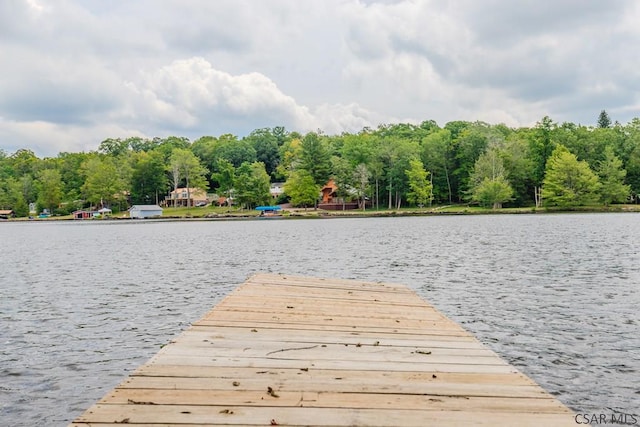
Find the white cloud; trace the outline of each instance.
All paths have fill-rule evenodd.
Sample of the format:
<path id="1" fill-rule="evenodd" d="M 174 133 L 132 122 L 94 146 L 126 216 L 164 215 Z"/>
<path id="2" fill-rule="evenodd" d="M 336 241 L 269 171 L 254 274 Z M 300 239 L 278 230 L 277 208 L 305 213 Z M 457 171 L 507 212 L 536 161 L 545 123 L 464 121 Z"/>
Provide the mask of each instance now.
<path id="1" fill-rule="evenodd" d="M 64 125 L 41 121 L 28 121 L 17 122 L 0 117 L 0 148 L 11 154 L 21 148 L 32 149 L 38 156 L 54 157 L 61 152 L 93 151 L 97 149 L 100 143 L 109 137 L 124 138 L 134 136 L 149 137 L 134 129 L 128 129 L 110 123 L 106 124 L 100 124 L 84 127 L 72 125 Z"/>
<path id="2" fill-rule="evenodd" d="M 294 98 L 283 93 L 271 79 L 257 72 L 235 75 L 216 69 L 202 57 L 175 61 L 159 70 L 142 73 L 137 82 L 129 82 L 127 86 L 131 93 L 132 107 L 128 110 L 134 113 L 133 120 L 144 117 L 154 122 L 168 124 L 174 127 L 206 131 L 207 127 L 220 133 L 224 133 L 225 126 L 231 126 L 239 119 L 253 124 L 252 129 L 283 124 L 288 128 L 301 131 L 321 130 L 332 133 L 361 130 L 363 126 L 370 126 L 377 116 L 356 104 L 331 104 L 325 103 L 313 108 L 298 104 Z"/>
<path id="3" fill-rule="evenodd" d="M 333 134 L 401 120 L 417 123 L 432 118 L 442 125 L 451 120 L 501 121 L 513 126 L 528 125 L 549 114 L 554 120 L 593 124 L 600 110 L 606 108 L 615 120 L 626 122 L 636 115 L 640 97 L 640 59 L 632 53 L 640 41 L 640 4 L 625 1 L 565 0 L 543 4 L 528 1 L 464 0 L 457 2 L 438 0 L 367 1 L 359 0 L 190 1 L 136 2 L 9 0 L 0 3 L 0 66 L 4 72 L 0 85 L 1 147 L 35 145 L 47 148 L 50 131 L 65 150 L 83 149 L 82 134 L 93 141 L 128 133 L 155 136 L 178 135 L 193 138 L 224 133 L 244 135 L 259 127 L 282 126 L 302 132 L 320 129 Z"/>
<path id="4" fill-rule="evenodd" d="M 209 62 L 202 58 L 195 57 L 176 61 L 157 70 L 142 72 L 138 81 L 126 83 L 132 94 L 130 99 L 134 107 L 131 111 L 139 111 L 141 116 L 158 123 L 168 122 L 173 126 L 186 128 L 199 127 L 205 120 L 221 120 L 240 117 L 250 121 L 252 117 L 287 117 L 292 124 L 299 124 L 309 119 L 307 109 L 297 105 L 293 99 L 281 92 L 270 78 L 256 72 L 234 76 L 226 72 L 214 69 Z"/>

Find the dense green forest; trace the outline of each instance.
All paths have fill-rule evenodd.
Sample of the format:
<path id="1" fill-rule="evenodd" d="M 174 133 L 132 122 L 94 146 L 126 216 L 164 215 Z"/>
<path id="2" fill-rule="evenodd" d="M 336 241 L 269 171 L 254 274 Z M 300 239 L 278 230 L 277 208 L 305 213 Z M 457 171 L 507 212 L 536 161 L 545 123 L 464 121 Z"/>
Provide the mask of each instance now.
<path id="1" fill-rule="evenodd" d="M 606 111 L 601 111 L 596 128 L 569 123 L 557 123 L 545 116 L 533 127 L 510 128 L 501 124 L 493 125 L 482 122 L 451 121 L 442 127 L 430 120 L 418 124 L 390 124 L 352 134 L 326 135 L 321 132 L 302 134 L 279 127 L 258 129 L 242 139 L 230 134 L 202 137 L 194 141 L 183 137 L 107 139 L 99 143 L 96 151 L 75 153 L 63 152 L 54 157 L 40 158 L 26 148 L 10 154 L 0 150 L 0 209 L 11 209 L 19 216 L 27 216 L 29 202 L 58 214 L 65 214 L 82 207 L 108 206 L 116 210 L 125 210 L 132 204 L 155 204 L 173 189 L 180 187 L 199 187 L 233 199 L 235 204 L 249 207 L 270 202 L 269 182 L 285 182 L 285 193 L 279 202 L 287 200 L 297 206 L 313 206 L 317 201 L 320 188 L 333 177 L 342 198 L 368 202 L 367 206 L 382 209 L 394 209 L 404 206 L 420 206 L 467 203 L 496 208 L 504 206 L 571 206 L 635 202 L 640 191 L 640 118 L 626 124 L 612 123 Z"/>

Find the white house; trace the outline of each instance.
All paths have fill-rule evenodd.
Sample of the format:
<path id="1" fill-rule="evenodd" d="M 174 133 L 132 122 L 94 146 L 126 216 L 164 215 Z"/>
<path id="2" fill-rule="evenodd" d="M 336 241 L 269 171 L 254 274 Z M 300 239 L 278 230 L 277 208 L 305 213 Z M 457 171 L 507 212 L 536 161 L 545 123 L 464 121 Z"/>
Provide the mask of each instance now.
<path id="1" fill-rule="evenodd" d="M 275 182 L 270 184 L 270 193 L 273 198 L 277 198 L 278 197 L 282 194 L 284 193 L 284 183 L 282 182 Z"/>
<path id="2" fill-rule="evenodd" d="M 131 218 L 148 218 L 162 216 L 163 210 L 160 206 L 156 205 L 133 205 L 129 210 Z"/>

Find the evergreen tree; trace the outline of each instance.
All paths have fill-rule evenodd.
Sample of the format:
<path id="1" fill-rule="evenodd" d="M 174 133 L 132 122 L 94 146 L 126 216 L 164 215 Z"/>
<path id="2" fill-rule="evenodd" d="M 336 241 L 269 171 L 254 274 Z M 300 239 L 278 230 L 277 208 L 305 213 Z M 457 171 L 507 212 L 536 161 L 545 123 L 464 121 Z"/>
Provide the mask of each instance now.
<path id="1" fill-rule="evenodd" d="M 598 128 L 607 128 L 611 127 L 611 120 L 606 110 L 602 110 L 599 115 L 598 120 Z"/>
<path id="2" fill-rule="evenodd" d="M 301 159 L 300 168 L 307 171 L 311 175 L 316 185 L 324 185 L 330 177 L 331 171 L 331 157 L 329 152 L 320 138 L 317 134 L 312 132 L 307 134 L 302 140 L 301 147 Z"/>

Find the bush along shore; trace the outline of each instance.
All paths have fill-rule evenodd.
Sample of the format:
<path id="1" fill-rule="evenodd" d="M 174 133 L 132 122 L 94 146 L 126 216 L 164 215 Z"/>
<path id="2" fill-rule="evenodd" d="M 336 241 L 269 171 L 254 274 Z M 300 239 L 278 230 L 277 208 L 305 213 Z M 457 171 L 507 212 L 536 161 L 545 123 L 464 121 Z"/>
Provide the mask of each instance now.
<path id="1" fill-rule="evenodd" d="M 582 206 L 566 208 L 550 207 L 537 208 L 531 207 L 494 209 L 465 205 L 450 205 L 426 208 L 405 208 L 390 210 L 386 209 L 348 210 L 328 210 L 309 208 L 286 208 L 281 210 L 279 215 L 269 218 L 285 219 L 322 218 L 353 218 L 386 217 L 425 216 L 459 215 L 498 215 L 533 214 L 608 213 L 633 212 L 640 212 L 640 205 L 622 204 L 606 206 L 602 205 Z M 172 208 L 164 209 L 163 215 L 145 219 L 154 221 L 169 220 L 220 220 L 249 219 L 264 219 L 260 212 L 238 208 L 221 208 L 205 207 L 203 208 Z M 49 221 L 113 221 L 132 220 L 128 212 L 120 212 L 110 215 L 90 218 L 79 220 L 70 215 L 60 215 L 44 217 L 14 218 L 7 218 L 2 221 L 15 222 L 32 221 L 36 222 Z"/>

